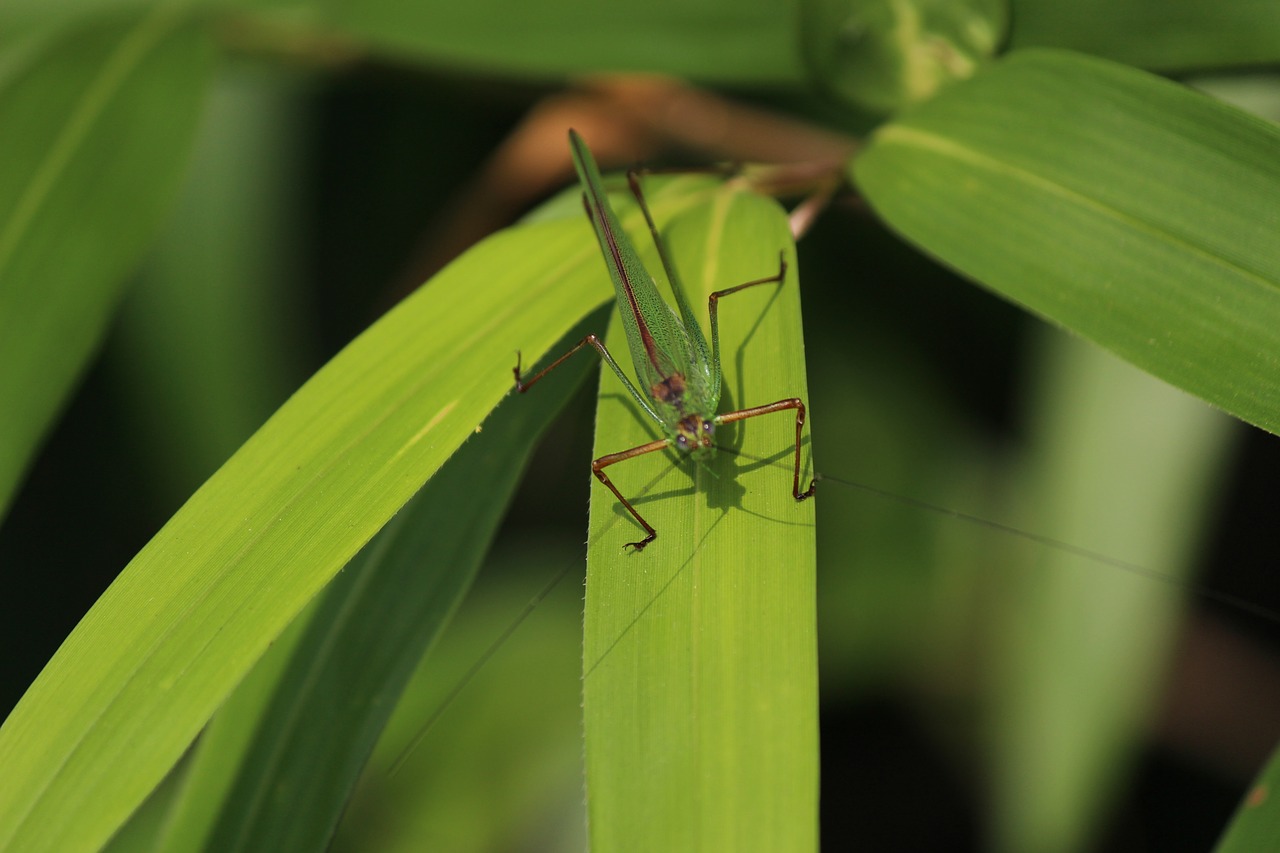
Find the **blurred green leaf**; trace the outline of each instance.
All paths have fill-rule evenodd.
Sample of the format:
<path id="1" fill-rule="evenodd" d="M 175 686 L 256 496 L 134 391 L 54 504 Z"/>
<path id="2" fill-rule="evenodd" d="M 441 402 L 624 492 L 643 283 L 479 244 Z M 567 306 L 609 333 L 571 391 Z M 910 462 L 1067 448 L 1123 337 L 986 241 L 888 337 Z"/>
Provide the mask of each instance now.
<path id="1" fill-rule="evenodd" d="M 138 260 L 177 187 L 212 68 L 213 53 L 207 35 L 167 7 L 159 7 L 137 21 L 75 30 L 22 51 L 21 62 L 9 67 L 0 82 L 0 137 L 5 138 L 5 155 L 0 160 L 0 411 L 5 412 L 5 429 L 0 435 L 0 513 L 7 505 L 40 440 L 98 344 L 131 269 Z"/>
<path id="2" fill-rule="evenodd" d="M 939 645 L 951 656 L 972 655 L 972 646 L 957 635 L 967 631 L 968 605 L 973 595 L 958 584 L 953 556 L 991 551 L 990 535 L 944 514 L 922 510 L 915 501 L 938 507 L 956 507 L 979 516 L 995 516 L 992 497 L 1005 470 L 1000 457 L 968 419 L 961 404 L 900 337 L 864 317 L 853 321 L 852 332 L 841 335 L 843 323 L 827 330 L 828 338 L 806 335 L 809 346 L 825 355 L 810 367 L 810 388 L 823 416 L 813 424 L 823 474 L 851 478 L 851 485 L 825 475 L 817 504 L 820 660 L 824 696 L 898 689 L 927 669 L 926 678 L 938 679 Z"/>
<path id="3" fill-rule="evenodd" d="M 1053 334 L 1044 343 L 1036 391 L 1030 395 L 1032 442 L 1009 490 L 1017 504 L 1008 512 L 1016 527 L 1066 543 L 1089 543 L 1089 549 L 1149 571 L 1131 572 L 1081 559 L 1079 555 L 1004 539 L 981 560 L 985 592 L 973 622 L 989 645 L 987 732 L 992 747 L 993 833 L 998 850 L 1076 851 L 1090 849 L 1124 786 L 1161 687 L 1207 508 L 1213 506 L 1234 423 L 1222 414 L 1079 339 Z"/>
<path id="4" fill-rule="evenodd" d="M 1059 0 L 1012 0 L 1010 41 L 1013 48 L 1040 47 L 1067 48 L 1157 70 L 1183 70 L 1274 63 L 1280 60 L 1280 5 L 1270 0 L 1087 0 L 1065 4 Z"/>
<path id="5" fill-rule="evenodd" d="M 1060 52 L 1034 51 L 1015 55 L 880 130 L 852 167 L 858 185 L 875 209 L 897 232 L 953 268 L 1046 318 L 1099 343 L 1142 368 L 1272 433 L 1280 429 L 1280 338 L 1280 241 L 1275 241 L 1275 199 L 1280 196 L 1280 129 L 1177 85 L 1112 63 Z"/>
<path id="6" fill-rule="evenodd" d="M 303 103 L 295 80 L 238 65 L 222 66 L 208 99 L 188 174 L 173 214 L 121 309 L 108 359 L 125 390 L 138 445 L 147 448 L 148 474 L 169 507 L 190 493 L 256 429 L 302 380 L 299 283 L 295 264 L 302 213 L 300 161 Z"/>
<path id="7" fill-rule="evenodd" d="M 676 0 L 601 3 L 588 0 L 550 0 L 534 4 L 496 0 L 465 3 L 409 0 L 329 0 L 323 4 L 325 25 L 368 44 L 375 52 L 485 72 L 500 72 L 549 77 L 607 71 L 643 71 L 725 83 L 793 83 L 801 77 L 796 46 L 796 17 L 793 4 L 779 0 L 756 0 L 746 3 L 723 0 L 693 4 Z"/>
<path id="8" fill-rule="evenodd" d="M 642 534 L 633 520 L 604 486 L 593 486 L 584 641 L 584 703 L 589 827 L 593 850 L 801 850 L 817 848 L 818 767 L 813 502 L 796 503 L 791 493 L 795 421 L 789 412 L 751 419 L 717 431 L 718 451 L 706 465 L 676 464 L 668 453 L 653 453 L 610 468 L 610 477 L 657 530 L 657 539 L 637 554 L 622 547 Z M 705 304 L 708 293 L 776 270 L 778 250 L 785 250 L 791 270 L 781 286 L 753 288 L 721 302 L 721 339 L 726 381 L 721 412 L 806 395 L 795 254 L 785 216 L 774 202 L 730 186 L 711 204 L 673 220 L 659 218 L 693 305 Z M 602 372 L 595 452 L 598 456 L 651 441 L 658 435 L 608 371 Z M 611 351 L 626 371 L 631 365 L 616 319 L 610 335 Z"/>

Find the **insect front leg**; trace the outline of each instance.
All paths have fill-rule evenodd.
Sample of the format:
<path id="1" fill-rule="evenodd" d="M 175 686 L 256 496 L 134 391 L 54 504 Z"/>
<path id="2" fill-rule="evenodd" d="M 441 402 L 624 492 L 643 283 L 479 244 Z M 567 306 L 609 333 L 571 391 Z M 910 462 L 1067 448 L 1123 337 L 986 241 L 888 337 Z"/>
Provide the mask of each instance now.
<path id="1" fill-rule="evenodd" d="M 816 479 L 811 481 L 806 491 L 801 492 L 799 488 L 801 464 L 801 438 L 806 416 L 805 404 L 798 398 L 789 398 L 773 403 L 732 412 L 717 416 L 714 420 L 717 425 L 743 420 L 757 416 L 790 409 L 795 410 L 795 447 L 793 485 L 793 496 L 798 502 L 814 496 L 816 487 Z"/>
<path id="2" fill-rule="evenodd" d="M 661 418 L 643 397 L 619 366 L 603 342 L 596 334 L 589 334 L 556 360 L 526 380 L 521 377 L 521 354 L 517 350 L 517 364 L 513 369 L 516 390 L 521 393 L 526 392 L 537 382 L 583 347 L 589 345 L 595 348 L 606 364 L 618 378 L 630 395 L 643 410 L 658 424 L 664 423 Z"/>
<path id="3" fill-rule="evenodd" d="M 517 363 L 513 369 L 516 390 L 521 393 L 525 392 L 546 375 L 565 361 L 583 347 L 589 344 L 596 349 L 608 362 L 612 362 L 612 358 L 596 334 L 588 334 L 567 352 L 558 358 L 549 365 L 526 380 L 522 379 L 521 370 L 521 353 L 517 350 Z"/>
<path id="4" fill-rule="evenodd" d="M 593 461 L 592 470 L 597 479 L 610 489 L 625 508 L 646 531 L 645 538 L 637 542 L 627 543 L 623 546 L 633 548 L 638 552 L 656 538 L 656 530 L 646 521 L 623 495 L 604 472 L 604 468 L 619 462 L 652 452 L 667 448 L 671 443 L 669 439 L 660 439 L 620 452 L 606 455 Z"/>

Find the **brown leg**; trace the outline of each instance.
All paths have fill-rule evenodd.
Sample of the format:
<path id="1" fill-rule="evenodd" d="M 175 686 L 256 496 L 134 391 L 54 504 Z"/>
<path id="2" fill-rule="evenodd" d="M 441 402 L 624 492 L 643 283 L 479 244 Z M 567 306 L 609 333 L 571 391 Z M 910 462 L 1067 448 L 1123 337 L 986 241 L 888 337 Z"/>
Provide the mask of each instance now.
<path id="1" fill-rule="evenodd" d="M 780 252 L 780 264 L 778 272 L 774 275 L 754 280 L 712 293 L 709 298 L 709 314 L 715 315 L 719 298 L 729 295 L 752 286 L 771 283 L 781 283 L 785 278 L 787 266 L 784 254 Z"/>
<path id="2" fill-rule="evenodd" d="M 600 340 L 595 334 L 589 334 L 559 358 L 527 380 L 523 380 L 521 374 L 521 355 L 517 351 L 517 363 L 513 370 L 517 392 L 524 393 L 543 377 L 557 367 L 584 346 L 589 344 L 598 350 L 606 360 L 612 364 L 612 359 Z"/>
<path id="3" fill-rule="evenodd" d="M 631 396 L 644 411 L 661 425 L 662 420 L 631 382 L 611 355 L 602 341 L 594 334 L 589 334 L 562 356 L 527 380 L 523 379 L 521 373 L 521 355 L 517 351 L 517 363 L 513 370 L 517 391 L 523 393 L 579 350 L 588 345 L 592 346 L 618 378 Z"/>
<path id="4" fill-rule="evenodd" d="M 793 486 L 793 497 L 798 501 L 814 496 L 816 485 L 816 480 L 811 481 L 807 490 L 803 493 L 799 490 L 801 458 L 801 443 L 802 429 L 805 422 L 805 406 L 799 398 L 789 398 L 769 404 L 728 413 L 715 417 L 715 423 L 720 424 L 738 421 L 757 416 L 790 409 L 794 409 L 796 413 L 796 435 Z"/>
<path id="5" fill-rule="evenodd" d="M 785 279 L 787 266 L 784 253 L 779 252 L 779 270 L 775 275 L 754 280 L 726 289 L 714 292 L 708 298 L 708 309 L 711 333 L 712 355 L 713 362 L 718 378 L 720 361 L 719 354 L 718 301 L 722 297 L 732 294 L 747 288 L 763 284 L 774 283 L 781 284 Z M 719 379 L 715 379 L 718 385 Z"/>
<path id="6" fill-rule="evenodd" d="M 627 510 L 646 531 L 646 537 L 638 542 L 626 543 L 625 547 L 632 547 L 638 552 L 656 538 L 656 532 L 621 493 L 604 472 L 603 468 L 631 458 L 666 448 L 670 445 L 670 439 L 659 439 L 628 450 L 603 456 L 593 461 L 592 466 L 593 475 L 608 487 Z"/>

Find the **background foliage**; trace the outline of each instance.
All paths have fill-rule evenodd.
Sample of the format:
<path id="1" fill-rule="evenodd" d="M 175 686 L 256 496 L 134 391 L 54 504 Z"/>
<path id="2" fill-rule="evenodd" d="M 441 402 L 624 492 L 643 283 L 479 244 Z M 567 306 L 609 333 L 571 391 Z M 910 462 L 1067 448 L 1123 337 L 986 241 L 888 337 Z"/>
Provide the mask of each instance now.
<path id="1" fill-rule="evenodd" d="M 803 242 L 785 300 L 802 293 L 805 341 L 753 332 L 754 317 L 791 316 L 785 304 L 746 307 L 725 373 L 739 395 L 801 393 L 806 358 L 816 499 L 817 636 L 821 681 L 822 841 L 880 849 L 1206 849 L 1243 803 L 1221 850 L 1274 847 L 1280 822 L 1264 788 L 1244 794 L 1276 741 L 1280 682 L 1269 624 L 1187 590 L 1222 592 L 1273 613 L 1274 438 L 1224 416 L 1277 428 L 1280 142 L 1280 16 L 1263 0 L 1104 3 L 998 2 L 514 3 L 11 1 L 0 15 L 0 443 L 0 592 L 6 719 L 0 739 L 0 847 L 7 849 L 294 849 L 336 848 L 565 849 L 583 844 L 581 611 L 575 586 L 582 565 L 583 497 L 592 500 L 587 632 L 644 580 L 638 559 L 622 559 L 612 499 L 588 477 L 592 397 L 574 379 L 500 406 L 515 349 L 532 358 L 605 323 L 603 269 L 573 193 L 562 195 L 436 275 L 448 259 L 570 182 L 563 129 L 576 125 L 608 163 L 837 160 L 857 198 L 837 200 Z M 747 796 L 721 798 L 722 818 L 812 830 L 814 750 L 802 747 L 779 815 Z M 690 251 L 681 269 L 704 265 L 709 185 L 696 179 L 664 186 L 660 219 Z M 630 660 L 660 701 L 676 696 L 686 624 L 662 617 Z M 811 666 L 814 616 L 804 592 L 757 643 L 774 663 Z M 595 847 L 650 847 L 698 809 L 632 822 L 639 811 L 594 814 Z M 723 566 L 774 584 L 741 561 L 764 557 L 765 520 L 728 511 Z M 644 500 L 672 526 L 717 495 L 660 484 Z M 588 711 L 605 720 L 641 706 L 588 675 Z M 665 779 L 647 752 L 603 764 L 643 783 Z M 601 384 L 600 451 L 631 425 L 615 410 Z M 597 768 L 594 807 L 628 791 Z M 597 78 L 603 71 L 670 74 L 706 88 L 647 78 Z M 427 719 L 427 738 L 394 775 L 389 769 Z M 780 718 L 803 726 L 818 699 L 811 694 Z M 785 458 L 740 480 L 787 480 Z M 701 706 L 713 725 L 737 712 L 728 702 Z M 922 508 L 922 502 L 999 522 L 984 525 Z M 585 753 L 613 746 L 589 720 Z M 727 582 L 725 613 L 755 594 Z"/>

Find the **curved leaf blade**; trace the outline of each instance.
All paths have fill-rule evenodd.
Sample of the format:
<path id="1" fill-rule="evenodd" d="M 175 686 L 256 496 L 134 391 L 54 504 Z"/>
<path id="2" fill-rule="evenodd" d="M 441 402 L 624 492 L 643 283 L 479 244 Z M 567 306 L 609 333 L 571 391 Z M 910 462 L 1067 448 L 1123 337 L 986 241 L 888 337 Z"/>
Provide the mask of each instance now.
<path id="1" fill-rule="evenodd" d="M 1280 197 L 1280 129 L 1177 85 L 1112 63 L 1051 50 L 1019 53 L 880 130 L 852 167 L 856 182 L 876 210 L 898 232 L 951 267 L 1051 321 L 1092 340 L 1155 375 L 1271 432 L 1280 431 L 1280 350 L 1274 330 L 1280 327 L 1280 244 L 1275 239 L 1275 199 Z"/>
<path id="2" fill-rule="evenodd" d="M 136 557 L 64 643 L 0 730 L 0 849 L 53 850 L 94 848 L 104 842 L 163 776 L 243 675 L 304 605 L 438 468 L 509 390 L 515 348 L 536 358 L 609 292 L 599 273 L 589 226 L 576 210 L 571 218 L 547 217 L 497 235 L 470 251 L 359 337 L 306 384 L 204 485 Z M 666 194 L 662 213 L 668 216 L 706 195 L 697 189 Z"/>
<path id="3" fill-rule="evenodd" d="M 185 785 L 196 783 L 181 825 L 170 825 L 163 850 L 325 850 L 356 781 L 411 676 L 470 588 L 535 442 L 585 376 L 590 363 L 585 360 L 566 368 L 573 374 L 530 398 L 508 398 L 486 422 L 482 434 L 469 440 L 324 590 L 283 674 L 269 693 L 253 690 L 226 703 L 210 727 L 253 732 L 251 743 L 246 743 L 233 786 L 222 770 L 227 750 L 224 740 L 216 751 L 204 749 L 207 731 Z M 215 825 L 206 826 L 204 809 L 221 804 Z"/>

